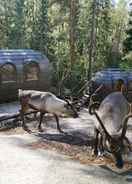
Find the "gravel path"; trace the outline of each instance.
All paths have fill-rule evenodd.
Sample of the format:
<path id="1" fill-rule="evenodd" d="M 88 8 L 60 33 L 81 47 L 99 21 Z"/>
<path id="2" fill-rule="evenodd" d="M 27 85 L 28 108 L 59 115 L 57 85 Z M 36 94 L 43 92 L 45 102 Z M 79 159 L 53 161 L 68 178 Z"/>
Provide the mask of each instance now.
<path id="1" fill-rule="evenodd" d="M 89 138 L 93 137 L 93 119 L 86 110 L 80 113 L 80 117 L 76 119 L 70 118 L 60 118 L 60 124 L 63 130 L 69 134 L 67 135 L 61 134 L 57 132 L 56 128 L 56 124 L 54 119 L 47 119 L 47 123 L 43 125 L 45 130 L 44 133 L 38 134 L 38 130 L 36 130 L 37 121 L 36 120 L 31 123 L 28 123 L 28 125 L 35 133 L 30 135 L 25 133 L 21 128 L 13 129 L 9 131 L 0 133 L 0 184 L 65 184 L 94 184 L 98 183 L 103 184 L 128 184 L 132 183 L 132 170 L 122 171 L 117 170 L 113 171 L 109 167 L 105 165 L 99 166 L 91 164 L 82 164 L 78 161 L 75 161 L 66 156 L 61 152 L 57 153 L 53 148 L 52 150 L 44 148 L 43 145 L 46 141 L 51 143 L 50 147 L 53 147 L 54 142 L 60 145 L 67 144 L 72 147 L 77 146 L 91 144 L 91 142 L 89 142 Z M 8 108 L 8 113 L 17 112 L 18 108 L 17 102 L 12 105 L 6 106 L 0 106 L 0 113 L 5 112 Z M 129 123 L 129 129 L 127 135 L 132 142 L 132 120 Z M 29 145 L 36 145 L 37 142 L 38 147 L 35 149 L 31 149 Z M 41 143 L 43 147 L 39 146 Z"/>
<path id="2" fill-rule="evenodd" d="M 132 181 L 132 171 L 125 172 L 121 174 L 114 172 L 110 170 L 104 166 L 84 165 L 80 164 L 79 162 L 70 160 L 65 156 L 58 154 L 53 151 L 48 151 L 40 149 L 32 150 L 26 147 L 26 145 L 32 142 L 36 141 L 37 138 L 31 135 L 26 134 L 22 135 L 0 135 L 0 145 L 1 149 L 0 154 L 0 184 L 34 184 L 32 183 L 39 184 L 95 184 L 99 182 L 101 184 L 116 184 L 120 183 L 125 184 L 130 184 Z"/>

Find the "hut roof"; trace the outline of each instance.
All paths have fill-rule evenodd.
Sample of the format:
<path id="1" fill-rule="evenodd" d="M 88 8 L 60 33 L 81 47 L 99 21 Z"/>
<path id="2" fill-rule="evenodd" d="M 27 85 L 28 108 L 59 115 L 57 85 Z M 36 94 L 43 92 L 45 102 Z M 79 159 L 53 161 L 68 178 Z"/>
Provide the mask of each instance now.
<path id="1" fill-rule="evenodd" d="M 35 51 L 31 49 L 8 49 L 10 50 L 5 49 L 1 49 L 0 52 L 0 64 L 2 64 L 6 62 L 16 63 L 14 64 L 16 64 L 20 62 L 20 63 L 24 61 L 31 60 L 39 61 L 42 60 L 47 60 L 46 56 L 41 53 L 37 51 Z"/>

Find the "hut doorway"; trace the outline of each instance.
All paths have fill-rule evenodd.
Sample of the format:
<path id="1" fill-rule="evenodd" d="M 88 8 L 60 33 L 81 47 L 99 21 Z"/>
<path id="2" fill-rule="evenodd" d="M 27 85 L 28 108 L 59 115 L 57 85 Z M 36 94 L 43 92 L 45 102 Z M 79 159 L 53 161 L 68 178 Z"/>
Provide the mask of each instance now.
<path id="1" fill-rule="evenodd" d="M 24 89 L 28 89 L 29 88 L 36 89 L 38 86 L 39 82 L 38 82 L 40 79 L 40 68 L 38 63 L 34 61 L 30 61 L 30 62 L 24 65 L 23 68 L 23 85 Z"/>
<path id="2" fill-rule="evenodd" d="M 7 99 L 7 100 L 7 101 L 15 97 L 16 95 L 17 94 L 13 92 L 16 91 L 17 87 L 17 73 L 16 66 L 14 64 L 10 63 L 6 63 L 0 66 L 0 97 L 1 95 L 0 99 L 1 101 L 1 97 L 3 100 L 3 98 Z M 8 99 L 5 97 L 10 96 L 10 98 L 8 98 Z"/>
<path id="3" fill-rule="evenodd" d="M 126 90 L 125 83 L 123 79 L 117 79 L 114 84 L 114 91 L 119 91 L 124 92 Z"/>

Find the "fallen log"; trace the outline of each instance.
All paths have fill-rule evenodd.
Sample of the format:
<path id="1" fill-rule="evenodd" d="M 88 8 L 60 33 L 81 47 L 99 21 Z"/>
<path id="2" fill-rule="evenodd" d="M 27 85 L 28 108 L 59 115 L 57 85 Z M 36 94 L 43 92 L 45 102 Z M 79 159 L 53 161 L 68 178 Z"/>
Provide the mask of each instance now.
<path id="1" fill-rule="evenodd" d="M 7 130 L 8 129 L 15 128 L 19 126 L 21 126 L 21 124 L 17 122 L 21 120 L 20 113 L 19 112 L 15 114 L 5 114 L 0 116 L 0 131 Z M 25 115 L 28 115 L 35 114 L 39 111 L 32 111 L 25 113 Z M 8 121 L 8 120 L 12 120 L 13 121 Z"/>
<path id="2" fill-rule="evenodd" d="M 3 121 L 11 119 L 14 119 L 20 117 L 20 113 L 17 113 L 12 115 L 8 114 L 6 117 L 6 115 L 0 116 L 0 122 Z M 37 113 L 39 111 L 31 111 L 26 113 L 23 115 L 28 115 Z"/>

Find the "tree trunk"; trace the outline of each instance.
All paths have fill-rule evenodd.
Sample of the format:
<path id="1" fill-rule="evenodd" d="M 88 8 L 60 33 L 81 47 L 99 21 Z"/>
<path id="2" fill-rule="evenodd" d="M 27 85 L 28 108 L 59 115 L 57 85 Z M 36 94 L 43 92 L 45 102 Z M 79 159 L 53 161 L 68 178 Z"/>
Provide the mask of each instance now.
<path id="1" fill-rule="evenodd" d="M 70 65 L 72 66 L 73 63 L 74 65 L 75 61 L 75 21 L 76 11 L 76 7 L 75 2 L 76 4 L 75 0 L 70 0 L 70 5 L 69 3 L 70 7 L 70 11 L 69 24 L 69 38 L 70 52 Z"/>
<path id="2" fill-rule="evenodd" d="M 96 16 L 95 18 L 96 14 L 96 5 L 97 1 L 96 3 L 97 0 L 93 0 L 92 9 L 92 16 L 91 31 L 91 37 L 90 42 L 89 55 L 89 59 L 88 74 L 88 80 L 92 79 L 91 78 L 92 72 L 92 64 L 94 61 L 94 51 L 95 45 L 96 31 L 95 27 L 96 25 Z"/>

